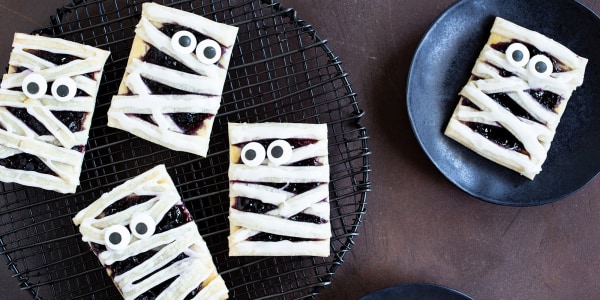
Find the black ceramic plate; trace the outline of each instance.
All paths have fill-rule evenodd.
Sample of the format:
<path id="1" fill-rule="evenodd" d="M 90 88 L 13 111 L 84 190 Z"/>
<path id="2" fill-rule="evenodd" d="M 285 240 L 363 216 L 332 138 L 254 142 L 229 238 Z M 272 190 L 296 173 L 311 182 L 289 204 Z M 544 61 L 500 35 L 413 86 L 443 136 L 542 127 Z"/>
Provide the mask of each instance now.
<path id="1" fill-rule="evenodd" d="M 421 145 L 434 164 L 449 180 L 472 196 L 497 204 L 523 206 L 546 204 L 572 194 L 596 176 L 600 170 L 600 84 L 600 27 L 600 19 L 591 11 L 574 0 L 465 0 L 458 2 L 446 10 L 432 25 L 417 48 L 409 73 L 407 96 L 408 110 L 413 129 Z M 589 59 L 584 84 L 574 92 L 561 121 L 541 173 L 532 181 L 513 171 L 491 162 L 443 135 L 443 131 L 458 101 L 458 93 L 468 80 L 472 68 L 479 53 L 487 40 L 495 16 L 501 17 L 554 39 L 578 54 Z"/>
<path id="2" fill-rule="evenodd" d="M 442 286 L 430 284 L 420 284 L 407 284 L 395 286 L 381 290 L 365 296 L 359 300 L 424 300 L 473 300 L 472 298 L 458 291 Z"/>

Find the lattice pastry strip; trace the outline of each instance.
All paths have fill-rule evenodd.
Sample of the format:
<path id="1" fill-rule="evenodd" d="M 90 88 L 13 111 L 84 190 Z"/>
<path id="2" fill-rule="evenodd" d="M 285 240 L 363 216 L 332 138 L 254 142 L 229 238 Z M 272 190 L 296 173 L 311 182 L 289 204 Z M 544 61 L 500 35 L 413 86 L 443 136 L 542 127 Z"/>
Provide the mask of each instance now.
<path id="1" fill-rule="evenodd" d="M 142 15 L 137 27 L 126 70 L 117 95 L 113 97 L 108 113 L 108 125 L 131 133 L 152 142 L 171 149 L 206 156 L 215 115 L 220 107 L 221 95 L 238 28 L 209 20 L 199 15 L 152 3 L 144 3 L 142 7 Z"/>
<path id="2" fill-rule="evenodd" d="M 446 135 L 488 159 L 513 170 L 532 180 L 541 170 L 558 125 L 573 91 L 583 83 L 584 75 L 587 59 L 580 57 L 564 46 L 545 36 L 497 17 L 493 25 L 489 39 L 480 54 L 473 68 L 471 77 L 460 93 L 460 100 L 445 130 Z"/>
<path id="3" fill-rule="evenodd" d="M 229 256 L 286 256 L 290 255 L 329 256 L 331 234 L 329 198 L 329 174 L 327 132 L 327 126 L 322 124 L 269 123 L 248 124 L 229 123 L 230 161 L 229 175 L 230 185 L 230 216 Z"/>
<path id="4" fill-rule="evenodd" d="M 88 243 L 125 299 L 147 299 L 143 297 L 161 299 L 227 299 L 228 291 L 222 278 L 218 274 L 207 246 L 199 233 L 196 225 L 180 197 L 164 165 L 159 165 L 104 194 L 74 217 L 73 222 L 79 226 L 83 241 Z"/>
<path id="5" fill-rule="evenodd" d="M 16 33 L 14 37 L 13 48 L 10 56 L 8 73 L 4 75 L 0 87 L 0 180 L 6 182 L 16 182 L 24 185 L 33 186 L 65 193 L 74 193 L 79 183 L 79 177 L 104 64 L 110 53 L 100 49 L 60 39 Z"/>

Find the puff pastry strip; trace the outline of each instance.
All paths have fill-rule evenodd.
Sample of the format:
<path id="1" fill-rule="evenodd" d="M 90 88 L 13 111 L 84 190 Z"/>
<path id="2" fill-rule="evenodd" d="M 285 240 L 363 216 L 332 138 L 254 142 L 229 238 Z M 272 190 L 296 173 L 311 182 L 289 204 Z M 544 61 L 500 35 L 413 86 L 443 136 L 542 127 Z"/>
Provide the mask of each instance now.
<path id="1" fill-rule="evenodd" d="M 286 256 L 290 255 L 328 256 L 331 233 L 331 227 L 329 221 L 329 173 L 327 139 L 327 126 L 322 124 L 267 123 L 253 124 L 241 124 L 229 123 L 230 157 L 229 179 L 230 183 L 230 221 L 229 252 L 230 256 Z M 243 164 L 244 147 L 252 142 L 262 143 L 266 149 L 277 140 L 284 140 L 292 146 L 288 159 L 282 164 L 274 164 L 268 157 L 257 166 Z"/>
<path id="2" fill-rule="evenodd" d="M 562 115 L 574 90 L 582 84 L 587 60 L 552 39 L 503 19 L 497 17 L 493 25 L 489 39 L 480 54 L 472 70 L 472 76 L 460 93 L 460 100 L 453 113 L 445 131 L 446 135 L 486 158 L 515 171 L 530 179 L 534 178 L 541 170 Z M 521 44 L 526 49 L 517 51 L 519 55 L 515 56 L 510 48 L 515 44 Z M 521 65 L 510 60 L 515 58 L 522 59 L 526 65 Z M 547 63 L 540 63 L 540 57 L 546 57 Z"/>
<path id="3" fill-rule="evenodd" d="M 202 156 L 207 155 L 214 118 L 219 109 L 222 91 L 238 28 L 215 22 L 198 15 L 153 3 L 143 3 L 142 8 L 142 15 L 135 31 L 136 35 L 134 39 L 127 66 L 118 93 L 112 100 L 108 113 L 108 126 L 122 129 L 142 138 L 170 149 L 192 153 Z M 214 64 L 202 63 L 197 54 L 184 52 L 173 46 L 172 40 L 177 31 L 188 31 L 196 35 L 199 43 L 201 39 L 210 39 L 216 41 L 220 48 L 220 56 Z"/>
<path id="4" fill-rule="evenodd" d="M 10 56 L 8 73 L 4 75 L 0 87 L 0 180 L 57 191 L 63 193 L 74 193 L 78 185 L 84 153 L 104 64 L 110 53 L 107 51 L 61 39 L 18 33 L 14 34 L 13 49 Z M 52 85 L 59 80 L 72 82 L 73 86 L 68 89 L 77 89 L 73 98 L 57 98 L 48 87 L 47 92 L 29 96 L 22 88 L 34 74 L 42 77 L 41 88 Z"/>
<path id="5" fill-rule="evenodd" d="M 73 222 L 79 226 L 83 241 L 88 243 L 106 270 L 125 299 L 132 299 L 149 294 L 156 295 L 156 299 L 212 299 L 227 299 L 228 291 L 223 280 L 218 274 L 206 244 L 200 235 L 197 226 L 182 201 L 163 164 L 127 181 L 101 197 L 82 210 L 74 217 Z M 122 249 L 113 249 L 107 244 L 105 237 L 115 225 L 128 226 L 133 233 L 135 218 L 142 214 L 152 219 L 156 229 L 152 235 L 141 238 L 132 237 L 130 242 Z"/>

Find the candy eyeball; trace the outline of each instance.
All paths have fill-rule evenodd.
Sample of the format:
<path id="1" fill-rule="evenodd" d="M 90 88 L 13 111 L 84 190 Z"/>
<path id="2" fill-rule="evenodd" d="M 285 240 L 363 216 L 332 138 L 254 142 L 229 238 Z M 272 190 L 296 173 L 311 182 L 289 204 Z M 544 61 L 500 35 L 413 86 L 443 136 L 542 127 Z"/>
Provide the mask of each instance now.
<path id="1" fill-rule="evenodd" d="M 266 156 L 265 150 L 263 146 L 256 142 L 252 142 L 245 145 L 242 149 L 241 153 L 241 157 L 242 161 L 245 165 L 254 167 L 260 165 L 264 160 Z"/>
<path id="2" fill-rule="evenodd" d="M 129 225 L 132 234 L 139 239 L 144 239 L 149 237 L 153 235 L 155 230 L 156 226 L 154 219 L 150 215 L 143 213 L 138 213 L 133 216 Z"/>
<path id="3" fill-rule="evenodd" d="M 47 88 L 47 82 L 44 77 L 35 73 L 27 75 L 24 79 L 22 83 L 22 91 L 28 98 L 35 99 L 39 98 L 46 94 Z"/>
<path id="4" fill-rule="evenodd" d="M 189 54 L 193 52 L 196 48 L 197 42 L 196 37 L 192 33 L 188 31 L 183 30 L 177 32 L 172 36 L 171 41 L 172 48 L 176 51 L 182 53 Z"/>
<path id="5" fill-rule="evenodd" d="M 77 90 L 77 86 L 74 80 L 69 77 L 60 77 L 55 80 L 52 85 L 51 88 L 52 95 L 56 100 L 65 102 L 70 100 L 74 98 L 76 94 Z"/>
<path id="6" fill-rule="evenodd" d="M 549 58 L 545 56 L 540 54 L 535 56 L 530 59 L 528 66 L 528 70 L 535 76 L 540 78 L 544 78 L 550 76 L 553 71 L 553 65 Z"/>
<path id="7" fill-rule="evenodd" d="M 275 140 L 268 146 L 267 150 L 267 154 L 270 163 L 277 166 L 282 165 L 288 162 L 291 158 L 293 151 L 291 145 L 287 141 L 283 140 Z"/>
<path id="8" fill-rule="evenodd" d="M 509 63 L 514 66 L 519 67 L 524 67 L 528 63 L 530 56 L 529 51 L 525 45 L 520 43 L 513 43 L 506 49 L 506 57 Z"/>
<path id="9" fill-rule="evenodd" d="M 221 56 L 221 48 L 219 44 L 215 41 L 211 39 L 205 39 L 199 43 L 196 49 L 196 55 L 199 61 L 205 64 L 214 64 L 220 60 Z"/>
<path id="10" fill-rule="evenodd" d="M 107 248 L 111 250 L 116 250 L 116 251 L 125 249 L 128 246 L 131 239 L 131 235 L 125 226 L 121 225 L 114 225 L 106 228 L 104 236 L 104 241 Z"/>

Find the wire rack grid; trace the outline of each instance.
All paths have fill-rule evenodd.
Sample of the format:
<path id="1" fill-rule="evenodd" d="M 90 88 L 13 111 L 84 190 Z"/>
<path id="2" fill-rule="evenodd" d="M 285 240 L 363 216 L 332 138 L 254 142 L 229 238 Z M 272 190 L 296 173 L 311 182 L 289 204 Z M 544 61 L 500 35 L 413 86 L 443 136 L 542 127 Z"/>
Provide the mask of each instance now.
<path id="1" fill-rule="evenodd" d="M 107 127 L 106 111 L 123 75 L 143 1 L 137 0 L 75 0 L 58 10 L 51 18 L 51 26 L 35 33 L 62 38 L 110 50 L 111 55 L 105 66 L 77 193 L 61 194 L 11 183 L 0 183 L 0 250 L 20 287 L 37 299 L 119 299 L 120 295 L 110 279 L 72 223 L 71 218 L 90 203 L 123 182 L 159 164 L 165 164 L 210 250 L 217 268 L 228 286 L 231 299 L 294 299 L 315 298 L 322 288 L 330 284 L 335 272 L 352 246 L 366 209 L 366 195 L 370 189 L 368 135 L 360 121 L 364 113 L 359 107 L 356 96 L 338 59 L 310 25 L 298 18 L 294 10 L 272 1 L 246 0 L 212 1 L 155 1 L 162 4 L 193 12 L 217 21 L 238 26 L 239 31 L 224 90 L 221 107 L 214 123 L 209 153 L 206 158 L 166 149 L 119 130 Z M 228 257 L 227 237 L 229 232 L 228 215 L 228 149 L 227 122 L 262 122 L 266 121 L 286 122 L 327 123 L 329 131 L 330 191 L 332 235 L 330 256 L 325 258 L 305 257 Z"/>

